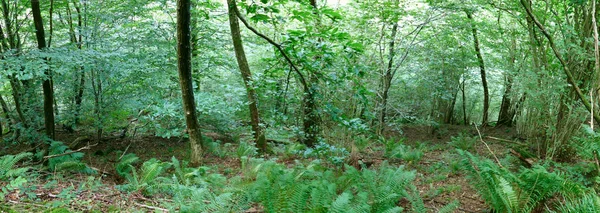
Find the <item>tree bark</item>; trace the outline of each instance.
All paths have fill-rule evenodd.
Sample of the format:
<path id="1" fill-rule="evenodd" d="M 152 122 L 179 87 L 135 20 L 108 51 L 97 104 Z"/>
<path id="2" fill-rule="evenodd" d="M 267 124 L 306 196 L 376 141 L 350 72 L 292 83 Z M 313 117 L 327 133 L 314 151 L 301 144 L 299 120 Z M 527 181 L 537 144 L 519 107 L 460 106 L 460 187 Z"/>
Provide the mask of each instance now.
<path id="1" fill-rule="evenodd" d="M 242 41 L 238 18 L 235 14 L 234 8 L 236 4 L 235 0 L 227 0 L 228 7 L 229 21 L 230 22 L 231 34 L 236 57 L 238 64 L 246 88 L 249 104 L 248 102 L 251 118 L 251 124 L 257 148 L 264 153 L 267 151 L 267 146 L 264 131 L 260 125 L 260 118 L 257 101 L 257 95 L 252 82 L 252 76 L 246 57 Z"/>
<path id="2" fill-rule="evenodd" d="M 498 126 L 504 125 L 509 127 L 513 125 L 513 120 L 515 113 L 513 105 L 514 104 L 510 96 L 512 92 L 513 78 L 512 73 L 507 73 L 509 74 L 505 74 L 505 89 L 503 95 L 497 123 Z M 509 49 L 510 55 L 510 59 L 509 63 L 514 71 L 516 64 L 515 66 L 516 58 L 516 40 L 513 38 L 511 45 L 512 48 Z"/>
<path id="3" fill-rule="evenodd" d="M 386 70 L 382 75 L 382 86 L 380 106 L 378 134 L 382 133 L 385 127 L 385 123 L 387 107 L 387 103 L 389 94 L 389 90 L 393 77 L 392 73 L 394 60 L 396 51 L 395 50 L 395 40 L 397 32 L 398 26 L 397 20 L 392 27 L 391 37 L 389 45 L 389 55 Z"/>
<path id="4" fill-rule="evenodd" d="M 463 124 L 465 125 L 469 125 L 468 122 L 466 111 L 466 103 L 465 88 L 466 80 L 464 76 L 463 77 L 461 84 L 462 102 L 463 120 Z"/>
<path id="5" fill-rule="evenodd" d="M 73 124 L 75 126 L 79 124 L 79 118 L 81 110 L 81 106 L 83 98 L 85 85 L 85 75 L 84 66 L 80 66 L 78 72 L 78 82 L 76 82 L 75 91 L 76 92 L 74 100 L 75 102 L 75 110 Z M 76 1 L 73 1 L 74 6 L 77 13 L 77 17 L 78 35 L 76 35 L 73 25 L 73 22 L 71 16 L 69 16 L 69 26 L 71 42 L 75 44 L 79 50 L 82 50 L 83 44 L 83 32 L 82 34 L 83 23 L 82 14 L 80 6 L 78 6 Z M 68 8 L 69 14 L 71 14 L 69 6 Z M 67 6 L 69 5 L 67 2 Z"/>
<path id="6" fill-rule="evenodd" d="M 190 163 L 196 165 L 197 165 L 201 162 L 202 154 L 202 147 L 203 141 L 197 117 L 192 82 L 192 66 L 191 59 L 192 55 L 191 40 L 191 30 L 190 26 L 191 20 L 191 0 L 177 0 L 177 40 L 178 70 L 183 103 L 183 108 L 185 115 L 186 123 L 190 141 L 191 150 Z"/>
<path id="7" fill-rule="evenodd" d="M 470 22 L 473 37 L 474 41 L 474 45 L 479 65 L 482 83 L 484 95 L 483 111 L 482 120 L 482 126 L 487 126 L 488 120 L 488 116 L 490 101 L 489 93 L 486 75 L 485 65 L 480 48 L 480 44 L 478 39 L 477 30 L 471 11 L 465 10 L 466 15 Z"/>
<path id="8" fill-rule="evenodd" d="M 49 138 L 53 139 L 55 138 L 54 109 L 53 101 L 54 99 L 54 94 L 52 84 L 52 76 L 49 69 L 45 69 L 44 71 L 46 78 L 43 82 L 44 105 L 44 109 L 45 127 L 46 134 Z M 31 0 L 32 13 L 35 27 L 36 31 L 36 37 L 39 49 L 43 49 L 47 47 L 46 44 L 44 30 L 43 21 L 41 15 L 39 0 Z"/>

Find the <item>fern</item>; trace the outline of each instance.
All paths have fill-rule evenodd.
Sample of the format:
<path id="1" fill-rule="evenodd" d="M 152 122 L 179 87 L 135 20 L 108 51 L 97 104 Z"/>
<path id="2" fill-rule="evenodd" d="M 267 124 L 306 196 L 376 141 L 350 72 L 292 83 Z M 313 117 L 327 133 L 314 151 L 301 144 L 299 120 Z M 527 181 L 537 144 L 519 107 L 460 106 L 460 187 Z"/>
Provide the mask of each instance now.
<path id="1" fill-rule="evenodd" d="M 83 163 L 81 161 L 84 155 L 83 153 L 79 152 L 73 153 L 56 157 L 50 158 L 48 162 L 48 168 L 52 171 L 69 171 L 80 172 L 88 174 L 92 174 L 96 172 Z M 63 142 L 55 141 L 50 144 L 49 150 L 49 155 L 58 155 L 70 152 L 73 152 Z"/>
<path id="2" fill-rule="evenodd" d="M 168 188 L 169 183 L 166 178 L 160 178 L 159 176 L 165 172 L 171 165 L 171 164 L 165 162 L 161 162 L 153 158 L 143 163 L 139 173 L 132 165 L 128 164 L 131 174 L 127 175 L 124 175 L 128 183 L 119 187 L 122 189 L 128 191 L 140 191 L 146 195 L 152 195 L 156 190 L 160 191 L 166 187 Z"/>
<path id="3" fill-rule="evenodd" d="M 138 161 L 139 159 L 135 154 L 131 153 L 128 154 L 123 156 L 120 161 L 116 164 L 115 168 L 118 175 L 124 178 L 130 178 L 132 171 L 132 169 L 131 165 Z"/>
<path id="4" fill-rule="evenodd" d="M 600 197 L 595 193 L 589 193 L 578 199 L 573 199 L 568 201 L 563 204 L 562 204 L 557 208 L 557 212 L 568 213 L 581 213 L 596 212 L 600 212 Z"/>
<path id="5" fill-rule="evenodd" d="M 21 175 L 29 169 L 27 168 L 19 168 L 15 169 L 13 168 L 16 164 L 18 162 L 25 158 L 31 157 L 34 154 L 26 152 L 24 153 L 20 153 L 16 155 L 7 155 L 0 157 L 0 180 L 5 180 L 12 177 L 16 177 Z"/>
<path id="6" fill-rule="evenodd" d="M 439 209 L 438 212 L 439 213 L 450 213 L 455 212 L 455 210 L 459 207 L 460 203 L 458 200 L 454 200 L 454 201 Z"/>
<path id="7" fill-rule="evenodd" d="M 406 190 L 415 177 L 415 173 L 406 171 L 402 167 L 393 168 L 385 164 L 378 170 L 365 169 L 361 171 L 349 166 L 344 173 L 337 174 L 322 167 L 316 162 L 305 167 L 299 166 L 289 169 L 282 165 L 268 161 L 256 167 L 260 168 L 255 176 L 251 178 L 256 180 L 249 190 L 253 192 L 248 196 L 256 198 L 256 201 L 261 203 L 264 208 L 265 212 L 399 212 L 403 209 L 396 205 L 400 199 L 407 196 Z"/>
<path id="8" fill-rule="evenodd" d="M 560 194 L 564 187 L 566 182 L 559 174 L 546 171 L 541 165 L 530 169 L 523 169 L 517 174 L 500 167 L 488 159 L 480 159 L 465 151 L 457 150 L 464 158 L 463 165 L 469 176 L 471 181 L 487 203 L 497 212 L 531 212 L 539 206 L 544 205 L 553 195 Z"/>

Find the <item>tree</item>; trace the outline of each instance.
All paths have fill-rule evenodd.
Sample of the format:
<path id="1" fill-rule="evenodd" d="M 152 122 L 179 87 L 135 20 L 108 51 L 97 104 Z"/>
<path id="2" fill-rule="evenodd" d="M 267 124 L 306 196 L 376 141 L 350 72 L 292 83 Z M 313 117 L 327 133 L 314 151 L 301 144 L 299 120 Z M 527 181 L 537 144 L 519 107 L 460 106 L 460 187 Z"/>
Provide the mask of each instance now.
<path id="1" fill-rule="evenodd" d="M 192 81 L 192 64 L 191 59 L 192 55 L 191 40 L 191 4 L 190 0 L 177 0 L 177 53 L 178 63 L 179 83 L 181 88 L 183 103 L 183 107 L 191 149 L 190 163 L 198 165 L 201 161 L 202 147 L 203 141 L 200 128 L 197 117 Z"/>
<path id="2" fill-rule="evenodd" d="M 478 37 L 477 32 L 477 28 L 473 16 L 473 12 L 468 9 L 465 9 L 465 12 L 470 23 L 473 38 L 474 46 L 476 53 L 478 61 L 484 94 L 483 112 L 482 121 L 482 126 L 486 126 L 488 122 L 488 114 L 490 103 L 488 84 L 486 74 L 485 65 L 481 51 Z"/>
<path id="3" fill-rule="evenodd" d="M 55 138 L 54 107 L 54 95 L 52 83 L 52 76 L 50 71 L 47 67 L 44 72 L 45 78 L 43 82 L 44 106 L 44 110 L 45 128 L 46 134 L 49 138 L 53 139 Z M 39 0 L 32 0 L 31 3 L 32 10 L 32 14 L 34 19 L 34 23 L 36 31 L 36 37 L 39 49 L 42 50 L 47 48 L 45 38 L 44 26 L 41 14 Z"/>
<path id="4" fill-rule="evenodd" d="M 236 4 L 234 0 L 227 0 L 228 8 L 229 20 L 234 49 L 239 68 L 246 88 L 248 99 L 248 105 L 250 112 L 251 120 L 251 124 L 257 148 L 258 148 L 263 152 L 267 152 L 267 147 L 266 140 L 263 128 L 261 126 L 257 100 L 257 95 L 252 80 L 252 76 L 246 57 L 242 41 L 238 19 L 235 13 Z"/>
<path id="5" fill-rule="evenodd" d="M 382 75 L 382 84 L 380 105 L 379 120 L 379 126 L 378 133 L 381 134 L 384 129 L 385 125 L 386 112 L 387 108 L 387 103 L 389 94 L 389 90 L 395 73 L 393 70 L 396 51 L 395 48 L 396 36 L 398 29 L 398 20 L 392 19 L 393 21 L 392 26 L 393 24 L 389 45 L 389 53 L 387 66 L 385 70 Z M 395 0 L 395 6 L 397 7 L 399 3 L 399 0 Z"/>
<path id="6" fill-rule="evenodd" d="M 255 34 L 265 40 L 270 44 L 273 45 L 289 64 L 291 68 L 297 75 L 301 84 L 303 93 L 303 104 L 302 108 L 303 114 L 303 124 L 304 136 L 302 140 L 304 144 L 310 147 L 315 146 L 319 136 L 320 128 L 320 123 L 316 100 L 316 92 L 311 83 L 317 80 L 315 77 L 308 77 L 309 81 L 292 60 L 287 52 L 285 51 L 283 46 L 265 35 L 259 32 L 249 24 L 236 7 L 234 7 L 235 13 L 245 26 Z M 316 5 L 312 5 L 313 1 L 310 5 L 314 7 Z M 311 76 L 311 73 L 307 74 Z"/>

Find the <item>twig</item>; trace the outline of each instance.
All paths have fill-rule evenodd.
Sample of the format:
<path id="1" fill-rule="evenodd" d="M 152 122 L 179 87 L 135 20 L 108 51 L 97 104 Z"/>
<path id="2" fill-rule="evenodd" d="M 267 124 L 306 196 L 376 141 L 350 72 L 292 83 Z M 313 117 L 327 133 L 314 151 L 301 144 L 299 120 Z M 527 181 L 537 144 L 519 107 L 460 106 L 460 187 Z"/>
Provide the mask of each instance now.
<path id="1" fill-rule="evenodd" d="M 135 138 L 137 131 L 138 128 L 136 124 L 134 127 L 134 131 L 132 137 L 131 137 L 129 145 L 128 145 L 122 154 L 119 158 L 119 162 L 122 159 L 127 152 L 130 147 L 135 140 Z"/>
<path id="2" fill-rule="evenodd" d="M 169 210 L 167 209 L 162 208 L 153 206 L 146 205 L 135 202 L 134 203 L 135 205 L 145 208 L 153 210 L 159 210 L 165 212 L 169 212 Z"/>
<path id="3" fill-rule="evenodd" d="M 478 133 L 480 139 L 483 144 L 485 145 L 488 150 L 492 155 L 496 161 L 498 165 L 502 168 L 504 168 L 495 154 L 491 149 L 488 144 L 484 141 L 480 131 L 477 126 L 476 124 L 474 125 Z"/>
<path id="4" fill-rule="evenodd" d="M 504 142 L 511 143 L 523 146 L 524 146 L 526 145 L 517 141 L 513 141 L 505 139 L 493 137 L 491 136 L 486 136 L 486 138 L 495 140 Z"/>
<path id="5" fill-rule="evenodd" d="M 89 144 L 86 146 L 81 148 L 74 151 L 67 152 L 59 154 L 54 155 L 44 156 L 43 159 L 48 159 L 63 156 L 79 152 L 83 150 L 87 150 L 92 149 L 90 148 L 99 144 L 97 142 L 96 144 L 90 145 Z"/>

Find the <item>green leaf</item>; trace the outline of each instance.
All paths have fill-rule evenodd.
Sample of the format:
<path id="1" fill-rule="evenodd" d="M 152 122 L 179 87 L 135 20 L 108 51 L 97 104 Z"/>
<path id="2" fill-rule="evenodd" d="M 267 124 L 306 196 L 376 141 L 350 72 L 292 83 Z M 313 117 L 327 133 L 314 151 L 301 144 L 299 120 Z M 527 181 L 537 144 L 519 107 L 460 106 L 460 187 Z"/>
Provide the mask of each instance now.
<path id="1" fill-rule="evenodd" d="M 258 14 L 254 15 L 252 18 L 251 16 L 251 20 L 258 22 L 259 21 L 263 21 L 265 22 L 269 20 L 270 18 L 269 16 L 262 14 Z"/>
<path id="2" fill-rule="evenodd" d="M 341 18 L 343 18 L 341 14 L 330 8 L 326 8 L 321 10 L 322 14 L 326 15 L 328 17 L 333 20 L 343 19 Z"/>

